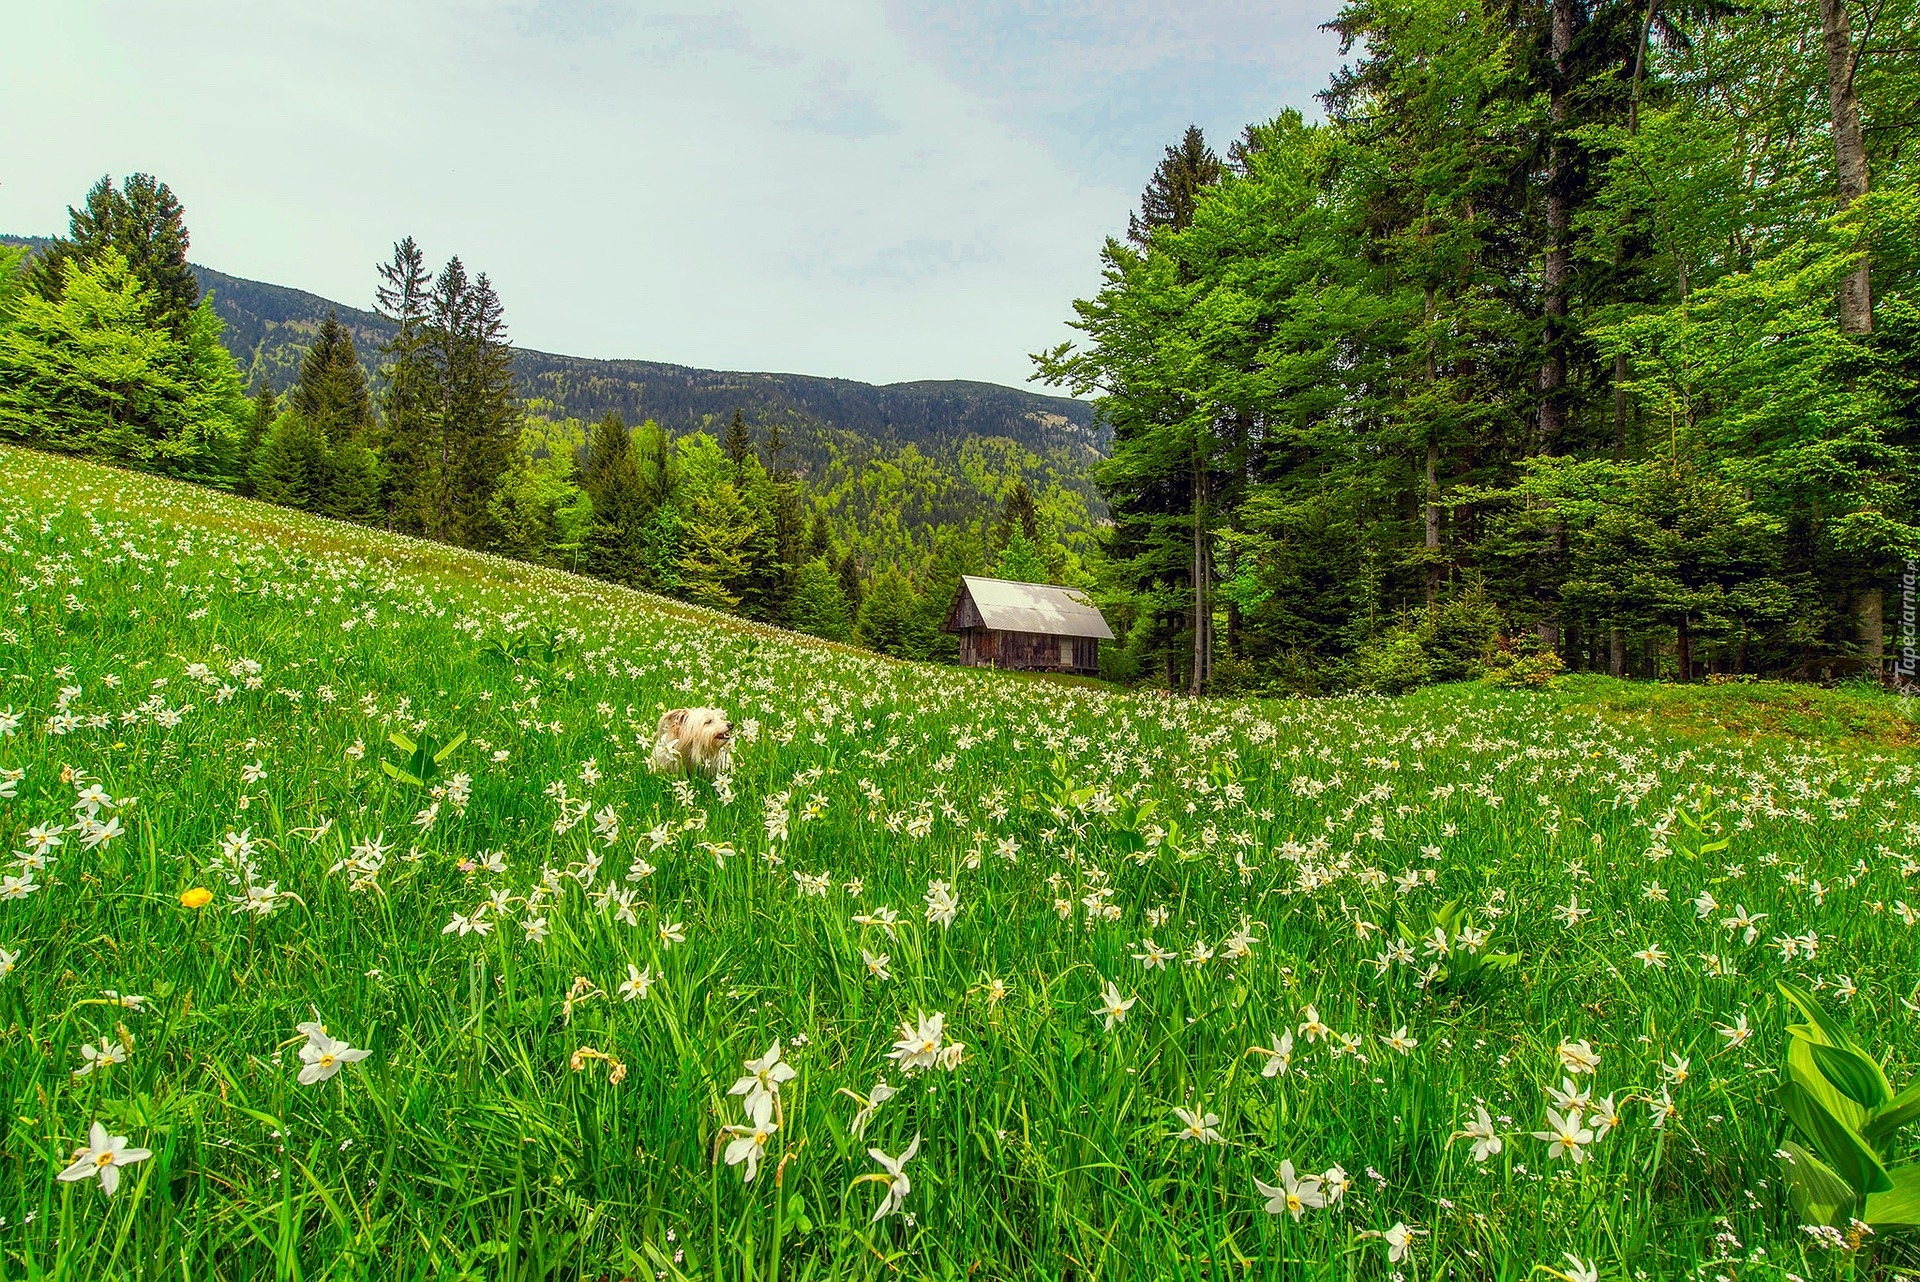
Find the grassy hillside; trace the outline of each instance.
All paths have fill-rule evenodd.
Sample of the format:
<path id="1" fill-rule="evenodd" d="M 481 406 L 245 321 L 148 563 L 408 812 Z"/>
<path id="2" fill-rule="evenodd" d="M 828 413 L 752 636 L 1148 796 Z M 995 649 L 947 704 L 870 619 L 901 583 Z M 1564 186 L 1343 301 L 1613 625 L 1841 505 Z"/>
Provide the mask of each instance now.
<path id="1" fill-rule="evenodd" d="M 1756 696 L 1713 690 L 1685 717 L 1590 683 L 1543 695 L 1451 687 L 1401 701 L 1189 702 L 891 663 L 518 564 L 387 537 L 95 466 L 0 449 L 0 563 L 9 585 L 0 681 L 0 939 L 0 1276 L 131 1277 L 1529 1277 L 1536 1265 L 1612 1277 L 1869 1275 L 1909 1258 L 1895 1230 L 1825 1249 L 1782 1195 L 1782 977 L 1806 985 L 1903 1085 L 1920 1055 L 1911 879 L 1920 873 L 1920 778 L 1891 701 L 1870 703 L 1871 736 L 1815 720 L 1722 734 L 1703 715 Z M 657 778 L 644 765 L 659 710 L 696 702 L 724 707 L 741 731 L 735 768 L 717 781 Z M 92 1159 L 69 1165 L 95 1122 L 128 1144 L 110 1197 Z M 451 750 L 423 783 L 392 735 Z M 779 1087 L 756 1132 L 749 1111 L 751 1060 Z M 1549 1091 L 1577 1093 L 1569 1147 L 1533 1137 L 1570 1116 Z M 366 1056 L 322 1058 L 313 1023 Z"/>

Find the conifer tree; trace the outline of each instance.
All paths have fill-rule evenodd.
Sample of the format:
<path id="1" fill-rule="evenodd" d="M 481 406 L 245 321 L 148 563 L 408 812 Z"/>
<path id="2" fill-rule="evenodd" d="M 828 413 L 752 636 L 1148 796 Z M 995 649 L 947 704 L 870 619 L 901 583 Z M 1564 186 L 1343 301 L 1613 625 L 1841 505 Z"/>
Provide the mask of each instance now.
<path id="1" fill-rule="evenodd" d="M 629 429 L 617 411 L 611 411 L 591 428 L 581 482 L 593 508 L 582 551 L 584 566 L 591 574 L 631 586 L 643 585 L 642 545 L 645 530 L 653 516 L 652 507 Z"/>
<path id="2" fill-rule="evenodd" d="M 1189 224 L 1200 192 L 1218 181 L 1223 170 L 1219 158 L 1206 143 L 1203 132 L 1198 125 L 1189 125 L 1178 144 L 1167 147 L 1143 195 L 1140 211 L 1129 215 L 1128 238 L 1144 247 L 1157 227 L 1181 228 Z"/>
<path id="3" fill-rule="evenodd" d="M 739 605 L 749 572 L 747 546 L 754 533 L 747 509 L 732 481 L 725 481 L 695 496 L 681 533 L 678 566 L 681 591 L 691 602 L 728 611 Z"/>
<path id="4" fill-rule="evenodd" d="M 364 370 L 359 361 L 350 332 L 339 322 L 336 310 L 330 310 L 303 359 L 298 381 L 289 393 L 289 407 L 323 431 L 330 448 L 367 442 L 373 435 L 373 406 Z"/>
<path id="5" fill-rule="evenodd" d="M 804 563 L 796 573 L 788 611 L 788 626 L 798 631 L 832 641 L 846 641 L 850 630 L 849 607 L 835 571 L 821 558 L 814 558 Z"/>
<path id="6" fill-rule="evenodd" d="M 69 208 L 70 236 L 56 242 L 38 259 L 33 280 L 41 296 L 56 302 L 63 291 L 67 264 L 74 260 L 90 262 L 109 249 L 118 252 L 141 285 L 150 314 L 177 339 L 185 340 L 190 315 L 200 296 L 198 283 L 187 261 L 189 240 L 182 207 L 168 186 L 151 175 L 136 172 L 117 190 L 109 176 L 103 176 L 89 192 L 82 208 Z"/>
<path id="7" fill-rule="evenodd" d="M 420 249 L 410 236 L 395 245 L 392 260 L 380 266 L 375 310 L 393 325 L 394 332 L 381 348 L 383 363 L 380 373 L 381 429 L 378 442 L 383 466 L 381 504 L 389 527 L 413 533 L 423 533 L 439 487 L 438 454 L 433 441 L 434 380 L 426 349 L 426 330 L 432 278 Z"/>
<path id="8" fill-rule="evenodd" d="M 296 412 L 284 413 L 269 432 L 252 466 L 253 495 L 262 501 L 311 512 L 328 511 L 331 484 L 329 450 L 320 427 Z"/>
<path id="9" fill-rule="evenodd" d="M 252 409 L 241 450 L 236 488 L 241 495 L 250 496 L 254 494 L 252 471 L 263 444 L 279 412 L 278 399 L 272 388 L 270 380 L 263 376 L 252 400 Z"/>
<path id="10" fill-rule="evenodd" d="M 741 410 L 735 409 L 722 442 L 724 452 L 733 465 L 737 476 L 753 453 L 752 437 Z"/>

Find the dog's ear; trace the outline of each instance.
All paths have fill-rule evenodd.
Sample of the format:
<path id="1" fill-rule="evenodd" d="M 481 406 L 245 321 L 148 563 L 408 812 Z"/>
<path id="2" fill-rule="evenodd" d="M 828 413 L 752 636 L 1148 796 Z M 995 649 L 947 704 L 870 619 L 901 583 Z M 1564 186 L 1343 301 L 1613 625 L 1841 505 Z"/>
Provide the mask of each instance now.
<path id="1" fill-rule="evenodd" d="M 688 715 L 688 708 L 677 708 L 666 713 L 663 719 L 663 724 L 677 732 L 683 727 Z"/>

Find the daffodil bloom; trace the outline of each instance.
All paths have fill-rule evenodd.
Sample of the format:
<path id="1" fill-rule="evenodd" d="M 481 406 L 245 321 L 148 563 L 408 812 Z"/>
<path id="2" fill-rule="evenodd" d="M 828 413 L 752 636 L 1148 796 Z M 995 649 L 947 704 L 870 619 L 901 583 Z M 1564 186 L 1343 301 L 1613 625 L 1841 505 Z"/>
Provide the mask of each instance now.
<path id="1" fill-rule="evenodd" d="M 1094 1009 L 1094 1013 L 1105 1017 L 1104 1029 L 1110 1031 L 1116 1023 L 1124 1021 L 1129 1010 L 1138 1001 L 1136 997 L 1122 998 L 1116 984 L 1108 980 L 1099 1003 Z"/>
<path id="2" fill-rule="evenodd" d="M 1332 1030 L 1322 1022 L 1315 1005 L 1308 1005 L 1303 1012 L 1303 1021 L 1297 1030 L 1309 1043 L 1325 1039 L 1330 1035 Z"/>
<path id="3" fill-rule="evenodd" d="M 1732 1024 L 1716 1024 L 1716 1030 L 1727 1042 L 1726 1051 L 1730 1051 L 1742 1045 L 1752 1036 L 1753 1030 L 1749 1027 L 1747 1013 L 1741 1012 Z"/>
<path id="4" fill-rule="evenodd" d="M 72 1182 L 98 1177 L 104 1192 L 110 1197 L 117 1191 L 121 1169 L 151 1158 L 150 1149 L 127 1147 L 127 1137 L 110 1135 L 102 1124 L 95 1122 L 90 1128 L 88 1145 L 75 1153 L 70 1164 L 58 1174 L 57 1179 L 64 1182 Z"/>
<path id="5" fill-rule="evenodd" d="M 75 1079 L 90 1075 L 97 1069 L 108 1069 L 115 1065 L 126 1061 L 128 1054 L 125 1045 L 104 1036 L 98 1044 L 83 1044 L 81 1048 L 83 1064 L 72 1072 Z"/>
<path id="6" fill-rule="evenodd" d="M 743 1182 L 753 1182 L 768 1140 L 780 1129 L 772 1119 L 773 1101 L 771 1094 L 759 1094 L 750 1097 L 746 1107 L 748 1124 L 744 1126 L 734 1125 L 726 1128 L 727 1133 L 735 1137 L 725 1149 L 725 1163 L 730 1166 L 745 1164 Z"/>
<path id="7" fill-rule="evenodd" d="M 887 1057 L 897 1062 L 903 1071 L 910 1073 L 923 1069 L 944 1068 L 950 1071 L 958 1066 L 963 1048 L 959 1043 L 944 1044 L 944 1013 L 936 1012 L 930 1016 L 921 1011 L 916 1022 L 904 1020 L 900 1026 L 900 1035 Z"/>
<path id="8" fill-rule="evenodd" d="M 16 967 L 20 954 L 19 950 L 8 950 L 0 947 L 0 979 L 5 979 Z"/>
<path id="9" fill-rule="evenodd" d="M 897 1090 L 883 1079 L 878 1079 L 875 1084 L 870 1095 L 864 1097 L 847 1088 L 840 1088 L 839 1093 L 846 1095 L 860 1106 L 850 1123 L 849 1129 L 854 1139 L 862 1139 L 867 1127 L 882 1105 L 897 1094 Z"/>
<path id="10" fill-rule="evenodd" d="M 1268 1199 L 1265 1205 L 1266 1212 L 1271 1215 L 1288 1214 L 1295 1222 L 1299 1221 L 1308 1209 L 1317 1209 L 1325 1206 L 1326 1200 L 1321 1188 L 1320 1176 L 1314 1175 L 1297 1176 L 1291 1160 L 1284 1160 L 1279 1167 L 1279 1186 L 1268 1185 L 1256 1177 L 1254 1182 L 1259 1193 Z"/>
<path id="11" fill-rule="evenodd" d="M 897 1158 L 889 1156 L 878 1148 L 869 1148 L 869 1156 L 884 1168 L 884 1173 L 877 1173 L 868 1177 L 886 1184 L 886 1194 L 869 1223 L 874 1223 L 899 1210 L 911 1188 L 911 1182 L 904 1172 L 904 1165 L 916 1155 L 920 1142 L 920 1137 L 918 1133 Z"/>
<path id="12" fill-rule="evenodd" d="M 1547 1115 L 1547 1130 L 1533 1133 L 1534 1137 L 1549 1143 L 1549 1159 L 1555 1159 L 1567 1154 L 1576 1165 L 1585 1161 L 1589 1155 L 1584 1147 L 1594 1142 L 1594 1133 L 1584 1125 L 1580 1113 L 1575 1109 L 1563 1113 L 1549 1108 Z"/>
<path id="13" fill-rule="evenodd" d="M 1219 1116 L 1211 1112 L 1202 1113 L 1198 1110 L 1175 1107 L 1173 1111 L 1182 1123 L 1181 1128 L 1172 1137 L 1193 1140 L 1203 1143 L 1224 1143 L 1224 1138 L 1216 1128 L 1220 1121 Z"/>
<path id="14" fill-rule="evenodd" d="M 313 1025 L 311 1031 L 303 1024 L 301 1031 L 308 1031 L 308 1040 L 298 1051 L 303 1065 L 296 1079 L 303 1085 L 311 1085 L 326 1081 L 336 1075 L 345 1065 L 363 1060 L 370 1054 L 370 1050 L 353 1048 L 347 1043 L 327 1035 L 322 1026 Z"/>
<path id="15" fill-rule="evenodd" d="M 745 1096 L 745 1108 L 749 1114 L 754 1113 L 756 1105 L 764 1099 L 769 1109 L 782 1084 L 797 1077 L 797 1071 L 783 1061 L 780 1041 L 776 1040 L 759 1059 L 745 1061 L 743 1066 L 746 1071 L 729 1089 L 729 1094 Z"/>
<path id="16" fill-rule="evenodd" d="M 1403 1025 L 1385 1040 L 1388 1046 L 1403 1055 L 1410 1054 L 1419 1044 L 1417 1040 L 1408 1036 L 1407 1026 Z"/>
<path id="17" fill-rule="evenodd" d="M 1502 1151 L 1503 1141 L 1495 1130 L 1490 1116 L 1484 1104 L 1477 1104 L 1475 1116 L 1462 1129 L 1453 1133 L 1452 1139 L 1468 1139 L 1472 1141 L 1471 1153 L 1475 1163 L 1482 1163 Z"/>
<path id="18" fill-rule="evenodd" d="M 655 979 L 650 966 L 643 969 L 627 963 L 628 979 L 619 985 L 617 991 L 629 1002 L 645 998 Z"/>
<path id="19" fill-rule="evenodd" d="M 1577 1041 L 1561 1043 L 1557 1049 L 1557 1055 L 1568 1072 L 1578 1074 L 1591 1074 L 1597 1069 L 1601 1057 L 1585 1039 Z"/>
<path id="20" fill-rule="evenodd" d="M 1262 1069 L 1262 1076 L 1268 1079 L 1289 1073 L 1295 1040 L 1290 1030 L 1273 1036 L 1271 1048 L 1258 1046 L 1250 1048 L 1249 1053 L 1258 1054 L 1266 1058 L 1266 1062 Z"/>
<path id="21" fill-rule="evenodd" d="M 1399 1265 L 1410 1255 L 1414 1232 L 1403 1222 L 1397 1222 L 1389 1229 L 1379 1234 L 1388 1248 L 1388 1261 L 1390 1265 Z"/>

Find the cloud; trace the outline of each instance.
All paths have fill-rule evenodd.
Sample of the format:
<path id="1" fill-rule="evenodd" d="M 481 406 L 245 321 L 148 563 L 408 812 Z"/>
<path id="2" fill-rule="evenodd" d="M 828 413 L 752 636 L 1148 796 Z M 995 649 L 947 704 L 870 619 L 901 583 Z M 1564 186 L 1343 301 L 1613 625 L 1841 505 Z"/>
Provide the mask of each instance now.
<path id="1" fill-rule="evenodd" d="M 880 381 L 964 376 L 1020 384 L 1030 370 L 1026 355 L 1065 339 L 1072 300 L 1098 289 L 1101 240 L 1120 227 L 1159 151 L 1191 118 L 1228 133 L 1297 99 L 1288 39 L 1315 40 L 1312 16 L 1288 23 L 1260 8 L 1200 0 L 1172 13 L 1140 0 L 1036 6 L 1005 0 L 914 6 L 902 0 L 750 0 L 694 12 L 691 0 L 340 0 L 318 7 L 252 0 L 96 0 L 19 6 L 7 29 L 14 57 L 0 83 L 0 231 L 54 231 L 100 173 L 156 172 L 186 203 L 196 262 L 365 306 L 393 241 L 410 233 L 438 260 L 456 253 L 500 288 L 517 341 L 549 351 L 656 359 L 711 368 L 795 370 Z M 181 66 L 218 67 L 219 75 L 180 75 Z"/>

